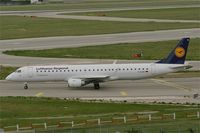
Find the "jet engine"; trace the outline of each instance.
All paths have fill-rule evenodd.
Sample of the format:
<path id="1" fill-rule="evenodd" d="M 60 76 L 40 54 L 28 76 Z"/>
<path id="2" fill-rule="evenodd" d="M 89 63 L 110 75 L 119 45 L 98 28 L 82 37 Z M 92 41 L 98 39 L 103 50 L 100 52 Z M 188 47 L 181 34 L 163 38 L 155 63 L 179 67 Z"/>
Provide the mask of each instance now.
<path id="1" fill-rule="evenodd" d="M 80 87 L 84 85 L 85 85 L 85 81 L 84 81 L 80 79 L 69 79 L 68 82 L 68 86 L 71 87 Z"/>

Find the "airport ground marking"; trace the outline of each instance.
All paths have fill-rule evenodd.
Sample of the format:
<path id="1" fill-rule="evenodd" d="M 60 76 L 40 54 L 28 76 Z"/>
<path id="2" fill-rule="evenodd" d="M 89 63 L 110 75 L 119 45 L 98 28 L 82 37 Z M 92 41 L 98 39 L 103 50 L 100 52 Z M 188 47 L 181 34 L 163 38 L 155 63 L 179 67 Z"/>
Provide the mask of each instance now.
<path id="1" fill-rule="evenodd" d="M 127 93 L 124 91 L 120 91 L 120 94 L 123 96 L 127 96 Z"/>
<path id="2" fill-rule="evenodd" d="M 40 92 L 35 95 L 36 97 L 40 97 L 44 95 L 42 94 L 44 93 Z"/>
<path id="3" fill-rule="evenodd" d="M 185 87 L 181 85 L 174 83 L 159 79 L 150 79 L 153 81 L 158 84 L 159 84 L 171 87 L 175 88 L 189 92 L 193 91 L 192 90 L 191 88 Z"/>

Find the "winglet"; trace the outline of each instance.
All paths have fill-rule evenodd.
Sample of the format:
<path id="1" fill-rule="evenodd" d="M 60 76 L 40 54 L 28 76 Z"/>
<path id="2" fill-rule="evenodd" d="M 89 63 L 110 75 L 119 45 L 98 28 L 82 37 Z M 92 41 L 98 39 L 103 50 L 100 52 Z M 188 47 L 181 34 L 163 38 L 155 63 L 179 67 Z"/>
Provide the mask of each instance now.
<path id="1" fill-rule="evenodd" d="M 182 40 L 180 40 L 178 44 L 171 52 L 166 59 L 163 59 L 155 63 L 173 64 L 184 64 L 187 52 L 187 49 L 189 44 L 190 38 L 182 38 Z"/>

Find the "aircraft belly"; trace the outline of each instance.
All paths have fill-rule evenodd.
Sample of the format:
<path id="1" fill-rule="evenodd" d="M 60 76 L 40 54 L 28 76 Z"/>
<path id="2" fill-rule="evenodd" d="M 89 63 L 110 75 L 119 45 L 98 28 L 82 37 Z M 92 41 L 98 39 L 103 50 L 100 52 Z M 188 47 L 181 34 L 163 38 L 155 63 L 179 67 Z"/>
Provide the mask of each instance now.
<path id="1" fill-rule="evenodd" d="M 145 78 L 151 77 L 151 74 L 148 72 L 136 72 L 132 73 L 120 73 L 118 76 L 119 79 L 122 80 L 135 80 Z"/>

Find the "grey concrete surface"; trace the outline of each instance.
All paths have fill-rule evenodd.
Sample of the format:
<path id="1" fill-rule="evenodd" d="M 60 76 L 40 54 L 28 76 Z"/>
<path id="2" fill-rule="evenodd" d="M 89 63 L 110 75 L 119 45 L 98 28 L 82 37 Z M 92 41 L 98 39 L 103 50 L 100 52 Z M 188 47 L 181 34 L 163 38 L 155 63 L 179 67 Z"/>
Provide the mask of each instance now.
<path id="1" fill-rule="evenodd" d="M 29 83 L 29 90 L 23 90 L 23 82 L 16 82 L 0 81 L 0 96 L 36 96 L 40 97 L 41 96 L 48 97 L 71 98 L 79 98 L 88 99 L 103 98 L 107 99 L 115 97 L 116 100 L 123 99 L 128 99 L 130 100 L 138 97 L 142 97 L 146 99 L 150 98 L 151 100 L 162 99 L 171 98 L 171 100 L 180 100 L 181 99 L 187 101 L 188 98 L 193 99 L 191 101 L 200 103 L 200 100 L 194 99 L 192 98 L 193 94 L 200 93 L 200 78 L 167 78 L 165 79 L 150 79 L 144 80 L 122 81 L 116 81 L 108 82 L 100 84 L 102 89 L 98 90 L 94 90 L 93 85 L 89 85 L 82 88 L 68 88 L 67 83 L 63 82 L 39 82 Z M 141 98 L 137 100 L 141 100 Z"/>

